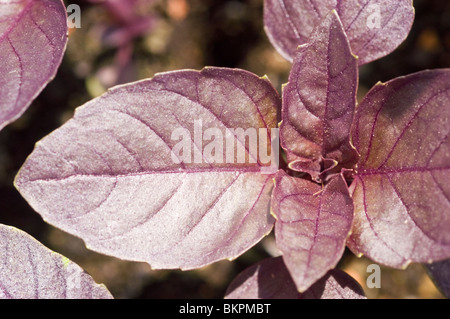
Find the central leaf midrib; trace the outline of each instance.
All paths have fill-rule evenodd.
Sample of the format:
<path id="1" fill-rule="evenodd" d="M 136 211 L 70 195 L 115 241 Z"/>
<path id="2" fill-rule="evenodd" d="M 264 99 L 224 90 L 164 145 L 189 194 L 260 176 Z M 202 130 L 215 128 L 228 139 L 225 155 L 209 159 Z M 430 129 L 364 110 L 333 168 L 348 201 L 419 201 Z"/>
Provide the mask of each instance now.
<path id="1" fill-rule="evenodd" d="M 380 175 L 394 174 L 409 173 L 425 173 L 429 172 L 438 171 L 450 170 L 450 167 L 404 167 L 400 168 L 386 168 L 380 169 L 374 168 L 364 169 L 360 171 L 355 174 L 357 176 Z"/>
<path id="2" fill-rule="evenodd" d="M 261 167 L 257 167 L 241 168 L 226 169 L 220 168 L 214 169 L 210 168 L 204 169 L 180 170 L 177 169 L 173 170 L 150 171 L 138 172 L 133 172 L 117 174 L 109 174 L 105 173 L 101 174 L 90 173 L 82 174 L 73 174 L 65 177 L 49 178 L 38 178 L 31 180 L 26 181 L 26 183 L 37 182 L 49 182 L 62 181 L 67 180 L 73 178 L 84 178 L 82 177 L 91 178 L 115 178 L 113 179 L 121 178 L 138 177 L 154 175 L 173 174 L 188 174 L 215 173 L 231 173 L 248 174 L 258 173 L 263 174 L 261 171 Z"/>

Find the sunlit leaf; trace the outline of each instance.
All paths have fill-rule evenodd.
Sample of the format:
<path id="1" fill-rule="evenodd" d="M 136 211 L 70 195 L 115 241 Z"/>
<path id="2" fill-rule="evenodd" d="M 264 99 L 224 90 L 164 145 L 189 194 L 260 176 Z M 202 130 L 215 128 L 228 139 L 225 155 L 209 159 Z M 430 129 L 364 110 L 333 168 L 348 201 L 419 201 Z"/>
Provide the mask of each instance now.
<path id="1" fill-rule="evenodd" d="M 353 204 L 348 192 L 347 186 L 343 178 L 336 176 L 324 187 L 311 181 L 289 176 L 281 171 L 276 178 L 271 204 L 273 213 L 276 217 L 275 229 L 276 243 L 278 248 L 283 254 L 284 261 L 299 291 L 303 292 L 329 271 L 336 266 L 344 251 L 346 240 L 351 229 L 353 217 Z"/>
<path id="2" fill-rule="evenodd" d="M 448 182 L 450 178 L 450 69 L 424 71 L 378 84 L 369 92 L 358 108 L 352 133 L 353 142 L 361 156 L 355 176 L 353 196 L 356 216 L 349 246 L 355 253 L 362 253 L 376 261 L 392 267 L 404 267 L 410 262 L 427 262 L 444 259 L 450 257 L 450 190 Z"/>
<path id="3" fill-rule="evenodd" d="M 307 42 L 313 30 L 332 9 L 336 10 L 340 17 L 350 42 L 353 53 L 359 57 L 359 66 L 388 55 L 405 40 L 411 28 L 414 18 L 414 10 L 411 0 L 311 0 L 264 0 L 264 21 L 266 33 L 274 46 L 284 57 L 290 61 L 294 59 L 297 46 Z"/>
<path id="4" fill-rule="evenodd" d="M 62 60 L 67 41 L 67 14 L 63 2 L 59 0 L 7 0 L 0 3 L 0 129 L 1 129 L 21 116 L 36 97 L 55 75 Z"/>
<path id="5" fill-rule="evenodd" d="M 111 299 L 113 295 L 102 285 L 98 285 L 83 269 L 65 257 L 47 248 L 26 233 L 13 227 L 0 224 L 0 299 Z"/>
<path id="6" fill-rule="evenodd" d="M 316 29 L 308 43 L 298 49 L 290 75 L 288 84 L 283 88 L 283 100 L 282 121 L 280 129 L 281 146 L 286 150 L 288 161 L 292 169 L 308 172 L 316 179 L 328 160 L 330 167 L 337 166 L 332 162 L 338 162 L 342 165 L 351 166 L 351 162 L 356 160 L 356 154 L 350 144 L 349 139 L 350 129 L 355 108 L 358 73 L 357 60 L 351 53 L 347 38 L 337 15 L 335 11 L 329 14 L 320 26 Z"/>
<path id="7" fill-rule="evenodd" d="M 271 129 L 276 127 L 276 114 L 280 101 L 279 96 L 268 80 L 242 70 L 219 68 L 207 68 L 200 72 L 187 70 L 160 74 L 151 79 L 117 87 L 77 109 L 74 118 L 39 142 L 16 178 L 16 187 L 31 205 L 46 221 L 83 239 L 91 249 L 123 259 L 145 261 L 155 268 L 196 268 L 224 258 L 235 258 L 254 245 L 272 229 L 273 219 L 270 215 L 269 206 L 273 174 L 268 171 L 260 152 L 270 150 Z M 227 129 L 239 129 L 249 132 L 262 131 L 268 142 L 259 147 L 255 140 L 238 134 L 226 135 Z M 232 151 L 229 159 L 226 148 L 230 145 Z M 210 144 L 214 141 L 218 143 L 213 151 Z M 245 159 L 240 161 L 240 154 L 245 154 Z M 179 149 L 180 144 L 188 147 Z"/>

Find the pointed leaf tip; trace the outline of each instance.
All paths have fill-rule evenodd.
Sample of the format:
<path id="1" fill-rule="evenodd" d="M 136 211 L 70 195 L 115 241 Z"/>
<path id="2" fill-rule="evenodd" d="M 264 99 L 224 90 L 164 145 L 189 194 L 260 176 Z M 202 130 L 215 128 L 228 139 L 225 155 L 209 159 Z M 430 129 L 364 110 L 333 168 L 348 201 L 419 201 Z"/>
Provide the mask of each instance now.
<path id="1" fill-rule="evenodd" d="M 263 260 L 240 273 L 232 282 L 228 288 L 225 295 L 225 299 L 366 299 L 364 292 L 360 285 L 351 277 L 343 271 L 336 269 L 331 270 L 303 293 L 299 293 L 287 269 L 284 264 L 282 257 L 276 257 Z"/>
<path id="2" fill-rule="evenodd" d="M 406 38 L 412 26 L 414 18 L 414 10 L 411 0 L 373 0 L 362 3 L 358 0 L 337 1 L 333 0 L 315 0 L 309 1 L 287 0 L 264 0 L 264 28 L 271 42 L 281 55 L 290 61 L 294 60 L 297 46 L 307 42 L 314 28 L 332 11 L 339 15 L 350 42 L 353 53 L 360 57 L 358 64 L 362 65 L 383 57 L 397 48 Z"/>
<path id="3" fill-rule="evenodd" d="M 438 261 L 430 264 L 426 264 L 425 266 L 427 270 L 430 277 L 440 291 L 448 298 L 450 298 L 450 259 L 445 259 L 447 260 Z"/>
<path id="4" fill-rule="evenodd" d="M 341 165 L 335 168 L 339 171 L 341 167 L 351 168 L 356 161 L 356 154 L 350 143 L 350 130 L 356 103 L 356 96 L 358 73 L 358 65 L 351 52 L 348 41 L 339 18 L 336 14 L 329 14 L 319 26 L 315 29 L 306 45 L 297 51 L 290 75 L 288 84 L 283 88 L 282 124 L 280 128 L 280 139 L 281 145 L 286 152 L 288 164 L 297 161 L 298 166 L 292 164 L 291 168 L 303 171 L 301 167 L 305 165 L 306 172 L 317 179 L 324 161 L 332 161 L 337 162 Z"/>
<path id="5" fill-rule="evenodd" d="M 119 86 L 78 108 L 72 119 L 38 143 L 16 177 L 16 187 L 33 208 L 48 222 L 83 239 L 91 249 L 120 258 L 147 262 L 154 268 L 170 268 L 193 269 L 223 259 L 235 258 L 261 240 L 273 227 L 273 219 L 269 213 L 270 194 L 273 187 L 273 174 L 264 171 L 272 162 L 260 156 L 271 149 L 271 139 L 247 138 L 245 132 L 257 138 L 260 132 L 268 136 L 277 125 L 276 113 L 280 103 L 280 97 L 271 84 L 248 71 L 210 67 L 201 71 L 183 70 L 158 74 L 155 78 Z M 231 129 L 235 134 L 228 135 Z"/>

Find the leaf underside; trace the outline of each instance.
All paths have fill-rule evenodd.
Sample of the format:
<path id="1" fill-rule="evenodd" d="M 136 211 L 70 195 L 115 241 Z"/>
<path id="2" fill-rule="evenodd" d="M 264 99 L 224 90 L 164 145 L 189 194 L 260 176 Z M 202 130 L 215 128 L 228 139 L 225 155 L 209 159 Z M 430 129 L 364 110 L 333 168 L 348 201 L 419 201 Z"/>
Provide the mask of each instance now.
<path id="1" fill-rule="evenodd" d="M 24 232 L 13 227 L 0 224 L 0 299 L 109 299 L 113 297 L 104 286 L 96 284 L 92 278 L 77 265 L 63 256 L 52 251 Z"/>
<path id="2" fill-rule="evenodd" d="M 289 164 L 292 169 L 307 172 L 317 181 L 327 161 L 336 166 L 333 162 L 349 167 L 356 161 L 356 154 L 350 143 L 350 129 L 355 108 L 358 73 L 357 59 L 352 55 L 347 38 L 336 12 L 331 12 L 314 31 L 308 43 L 298 49 L 290 75 L 288 84 L 283 88 L 283 98 L 282 121 L 280 128 L 280 142 L 286 153 Z"/>
<path id="3" fill-rule="evenodd" d="M 67 16 L 65 7 L 61 0 L 19 0 L 17 1 L 1 1 L 0 6 L 0 54 L 2 62 L 0 64 L 0 130 L 8 124 L 14 121 L 22 115 L 31 103 L 55 75 L 61 62 L 67 43 Z"/>
<path id="4" fill-rule="evenodd" d="M 352 140 L 361 156 L 355 176 L 353 196 L 355 207 L 355 217 L 353 231 L 348 244 L 355 253 L 362 253 L 380 263 L 393 267 L 404 267 L 411 262 L 428 262 L 450 258 L 450 190 L 448 181 L 450 177 L 450 124 L 450 69 L 445 69 L 420 72 L 377 85 L 369 92 L 358 108 L 352 133 Z"/>
<path id="5" fill-rule="evenodd" d="M 276 114 L 281 99 L 269 81 L 242 70 L 219 68 L 206 68 L 200 72 L 188 70 L 163 73 L 151 79 L 117 87 L 77 109 L 75 117 L 38 143 L 16 178 L 16 186 L 23 196 L 46 221 L 83 239 L 91 249 L 123 259 L 145 261 L 155 268 L 197 268 L 224 258 L 233 259 L 243 253 L 271 231 L 274 222 L 269 211 L 269 205 L 273 174 L 262 174 L 257 149 L 253 148 L 241 135 L 234 135 L 235 155 L 231 163 L 214 161 L 204 153 L 211 141 L 198 138 L 198 134 L 206 133 L 209 128 L 226 136 L 226 128 L 259 129 L 276 128 Z M 192 161 L 181 158 L 185 153 L 172 151 L 181 140 L 171 135 L 178 129 L 187 134 Z M 239 151 L 245 151 L 246 161 L 241 163 L 236 158 Z M 226 151 L 217 147 L 212 155 Z M 195 163 L 195 155 L 199 153 L 200 161 Z M 196 128 L 196 122 L 201 121 L 201 129 Z"/>
<path id="6" fill-rule="evenodd" d="M 353 216 L 353 204 L 348 192 L 347 186 L 343 178 L 337 176 L 331 179 L 325 187 L 308 180 L 289 176 L 283 172 L 277 174 L 271 203 L 272 211 L 276 218 L 275 229 L 275 236 L 278 249 L 282 252 L 284 261 L 299 291 L 302 292 L 306 290 L 319 279 L 325 275 L 327 271 L 335 267 L 343 253 L 348 235 L 351 229 Z"/>
<path id="7" fill-rule="evenodd" d="M 269 39 L 279 53 L 289 61 L 293 61 L 297 47 L 307 42 L 313 30 L 331 10 L 336 10 L 342 21 L 345 31 L 348 36 L 353 53 L 359 57 L 359 65 L 365 64 L 385 56 L 397 48 L 407 36 L 412 26 L 414 18 L 414 10 L 411 0 L 311 0 L 264 0 L 264 21 L 265 29 Z"/>

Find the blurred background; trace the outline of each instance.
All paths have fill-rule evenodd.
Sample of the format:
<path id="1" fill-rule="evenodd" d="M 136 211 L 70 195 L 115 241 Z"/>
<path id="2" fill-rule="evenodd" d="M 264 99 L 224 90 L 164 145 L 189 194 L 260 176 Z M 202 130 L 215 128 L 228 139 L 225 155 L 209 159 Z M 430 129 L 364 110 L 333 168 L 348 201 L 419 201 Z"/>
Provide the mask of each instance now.
<path id="1" fill-rule="evenodd" d="M 177 270 L 153 270 L 145 263 L 129 262 L 106 256 L 87 250 L 82 241 L 47 224 L 30 207 L 13 186 L 14 177 L 37 141 L 57 128 L 71 117 L 75 108 L 100 95 L 111 86 L 151 77 L 156 73 L 180 69 L 200 69 L 206 66 L 217 66 L 241 68 L 261 76 L 266 74 L 280 93 L 282 84 L 286 82 L 291 65 L 278 54 L 269 42 L 263 30 L 263 0 L 103 0 L 79 1 L 65 1 L 66 5 L 77 4 L 81 7 L 81 28 L 70 29 L 68 47 L 62 64 L 55 79 L 50 83 L 20 119 L 0 131 L 0 223 L 15 226 L 27 232 L 49 248 L 64 255 L 80 265 L 99 283 L 104 283 L 116 298 L 222 298 L 229 283 L 241 270 L 274 253 L 274 244 L 272 235 L 233 262 L 222 261 L 198 270 L 185 272 Z M 415 0 L 416 16 L 412 30 L 405 42 L 390 55 L 360 68 L 359 96 L 363 96 L 375 83 L 422 70 L 450 67 L 450 0 Z M 359 282 L 369 298 L 444 298 L 431 281 L 422 265 L 412 264 L 405 270 L 397 270 L 381 267 L 381 288 L 368 288 L 365 283 L 369 274 L 366 270 L 371 261 L 364 258 L 358 258 L 347 250 L 339 266 Z"/>

